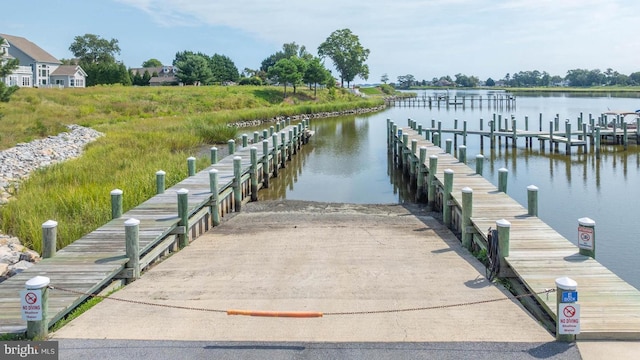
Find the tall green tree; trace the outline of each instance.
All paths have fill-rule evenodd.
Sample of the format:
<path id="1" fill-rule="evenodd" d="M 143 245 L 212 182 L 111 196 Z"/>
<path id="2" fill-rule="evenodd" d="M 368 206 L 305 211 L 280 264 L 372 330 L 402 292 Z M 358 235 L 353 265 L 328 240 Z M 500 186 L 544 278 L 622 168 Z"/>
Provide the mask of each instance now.
<path id="1" fill-rule="evenodd" d="M 217 83 L 222 83 L 231 81 L 233 82 L 237 82 L 239 78 L 238 70 L 233 61 L 229 57 L 215 53 L 210 59 L 209 64 L 212 73 L 213 81 Z"/>
<path id="2" fill-rule="evenodd" d="M 278 61 L 278 62 L 269 68 L 268 75 L 269 78 L 284 85 L 284 97 L 286 97 L 287 84 L 300 84 L 303 78 L 304 72 L 299 71 L 298 66 L 294 60 L 285 58 Z"/>
<path id="3" fill-rule="evenodd" d="M 78 63 L 84 70 L 87 74 L 86 86 L 92 86 L 102 84 L 116 84 L 131 85 L 132 80 L 126 68 L 123 64 L 116 62 L 115 56 L 120 53 L 117 39 L 106 40 L 95 34 L 86 34 L 82 36 L 76 36 L 69 49 L 79 61 Z"/>
<path id="4" fill-rule="evenodd" d="M 196 54 L 192 52 L 185 51 L 185 52 L 176 54 L 176 58 L 173 63 L 178 69 L 176 76 L 182 82 L 187 85 L 207 85 L 211 83 L 213 78 L 213 75 L 209 66 L 209 60 L 207 56 L 202 54 Z"/>
<path id="5" fill-rule="evenodd" d="M 115 63 L 115 55 L 120 53 L 120 50 L 117 39 L 106 40 L 95 34 L 86 34 L 82 36 L 76 36 L 72 44 L 70 45 L 69 50 L 73 53 L 75 57 L 80 59 L 80 63 L 90 63 L 94 64 L 99 63 Z"/>
<path id="6" fill-rule="evenodd" d="M 275 53 L 271 55 L 262 61 L 261 66 L 259 70 L 267 72 L 271 66 L 275 65 L 276 62 L 282 59 L 288 59 L 296 56 L 306 60 L 310 60 L 314 56 L 307 52 L 305 45 L 299 45 L 294 42 L 282 44 L 282 50 Z"/>
<path id="7" fill-rule="evenodd" d="M 358 36 L 352 33 L 350 29 L 341 29 L 333 32 L 318 48 L 318 53 L 321 58 L 329 57 L 332 60 L 341 78 L 341 86 L 345 87 L 343 82 L 347 81 L 347 86 L 358 76 L 366 80 L 369 75 L 369 68 L 365 63 L 371 51 L 363 47 L 360 43 Z"/>
<path id="8" fill-rule="evenodd" d="M 303 81 L 309 85 L 310 88 L 313 84 L 314 92 L 314 98 L 317 94 L 317 84 L 325 84 L 330 81 L 332 82 L 333 78 L 328 70 L 324 66 L 319 58 L 314 58 L 307 62 L 307 67 L 304 76 Z"/>
<path id="9" fill-rule="evenodd" d="M 153 58 L 143 62 L 142 65 L 143 68 L 154 67 L 159 67 L 163 66 L 162 62 L 160 60 Z"/>

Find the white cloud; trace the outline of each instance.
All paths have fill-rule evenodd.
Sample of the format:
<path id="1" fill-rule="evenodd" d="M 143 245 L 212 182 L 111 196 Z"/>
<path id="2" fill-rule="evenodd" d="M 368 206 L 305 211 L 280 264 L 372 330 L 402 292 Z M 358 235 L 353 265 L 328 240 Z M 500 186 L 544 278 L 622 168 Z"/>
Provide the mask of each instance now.
<path id="1" fill-rule="evenodd" d="M 217 26 L 236 30 L 278 48 L 281 44 L 294 41 L 313 51 L 334 30 L 348 28 L 358 35 L 362 44 L 372 51 L 369 61 L 372 81 L 377 81 L 381 73 L 388 73 L 393 80 L 397 75 L 412 73 L 419 79 L 461 73 L 482 77 L 500 76 L 504 73 L 534 68 L 562 76 L 569 68 L 577 68 L 581 64 L 587 67 L 610 62 L 609 67 L 624 67 L 623 72 L 636 71 L 624 44 L 637 45 L 634 16 L 640 12 L 640 4 L 635 0 L 403 0 L 396 1 L 380 0 L 359 1 L 327 0 L 321 2 L 282 0 L 245 0 L 227 1 L 195 0 L 116 0 L 142 10 L 163 26 Z"/>

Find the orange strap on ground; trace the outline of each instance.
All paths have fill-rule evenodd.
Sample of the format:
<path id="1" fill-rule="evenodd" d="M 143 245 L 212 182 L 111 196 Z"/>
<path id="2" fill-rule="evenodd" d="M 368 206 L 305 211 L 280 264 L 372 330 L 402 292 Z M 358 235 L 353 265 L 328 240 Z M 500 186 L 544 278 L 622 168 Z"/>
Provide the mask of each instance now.
<path id="1" fill-rule="evenodd" d="M 260 317 L 277 317 L 300 318 L 310 318 L 323 317 L 323 312 L 315 312 L 293 311 L 262 311 L 240 310 L 227 310 L 227 315 L 238 315 Z"/>

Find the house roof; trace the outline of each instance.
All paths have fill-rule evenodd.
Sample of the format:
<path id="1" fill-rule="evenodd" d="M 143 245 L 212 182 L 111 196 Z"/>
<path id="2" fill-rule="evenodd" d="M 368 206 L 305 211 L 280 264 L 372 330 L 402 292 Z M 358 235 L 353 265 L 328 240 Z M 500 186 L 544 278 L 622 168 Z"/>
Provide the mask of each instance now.
<path id="1" fill-rule="evenodd" d="M 149 80 L 150 84 L 153 83 L 161 84 L 166 83 L 175 83 L 179 82 L 179 79 L 175 76 L 167 76 L 165 77 L 153 77 Z"/>
<path id="2" fill-rule="evenodd" d="M 82 75 L 87 76 L 87 75 L 80 66 L 76 65 L 60 65 L 57 69 L 50 74 L 52 76 L 72 76 L 76 74 L 76 73 L 80 71 Z"/>
<path id="3" fill-rule="evenodd" d="M 61 62 L 50 54 L 32 42 L 25 38 L 11 35 L 4 34 L 0 34 L 0 37 L 5 38 L 10 44 L 12 46 L 20 50 L 37 62 L 43 62 L 61 64 Z"/>

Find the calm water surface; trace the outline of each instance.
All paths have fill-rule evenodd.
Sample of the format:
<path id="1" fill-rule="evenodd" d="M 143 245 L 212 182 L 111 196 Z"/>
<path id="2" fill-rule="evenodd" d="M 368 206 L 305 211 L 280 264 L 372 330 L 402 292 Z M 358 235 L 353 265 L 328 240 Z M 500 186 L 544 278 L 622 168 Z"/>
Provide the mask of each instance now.
<path id="1" fill-rule="evenodd" d="M 515 108 L 482 106 L 450 108 L 396 107 L 375 114 L 318 120 L 312 120 L 311 128 L 317 132 L 302 152 L 277 179 L 273 179 L 271 188 L 260 192 L 260 199 L 290 199 L 335 202 L 366 203 L 399 203 L 413 201 L 413 196 L 408 193 L 394 172 L 386 149 L 386 118 L 390 119 L 402 126 L 406 126 L 408 117 L 430 127 L 431 119 L 442 122 L 444 128 L 451 128 L 456 118 L 462 128 L 462 121 L 467 121 L 469 129 L 478 129 L 481 118 L 485 124 L 496 113 L 506 117 L 515 116 L 519 128 L 524 128 L 524 117 L 529 116 L 530 128 L 537 128 L 539 115 L 543 113 L 543 129 L 548 129 L 549 123 L 558 113 L 561 120 L 570 119 L 575 129 L 580 112 L 587 119 L 590 112 L 595 117 L 609 109 L 629 111 L 640 109 L 638 94 L 620 96 L 602 95 L 546 94 L 542 95 L 518 95 Z M 572 155 L 564 155 L 564 146 L 560 145 L 560 153 L 540 149 L 535 139 L 532 149 L 526 149 L 523 139 L 519 140 L 517 149 L 498 147 L 493 151 L 486 140 L 481 148 L 479 136 L 469 136 L 467 140 L 469 166 L 475 169 L 474 156 L 482 152 L 489 161 L 485 161 L 483 171 L 485 178 L 497 185 L 498 168 L 504 167 L 509 170 L 508 194 L 526 207 L 527 198 L 526 187 L 533 184 L 539 187 L 539 217 L 572 242 L 577 243 L 577 219 L 587 217 L 596 221 L 596 259 L 635 287 L 640 289 L 640 231 L 638 215 L 640 196 L 640 147 L 632 144 L 626 152 L 619 146 L 604 146 L 599 160 L 589 148 L 584 154 L 575 147 Z M 450 91 L 450 95 L 462 96 L 462 92 Z M 463 144 L 460 136 L 457 144 Z"/>

